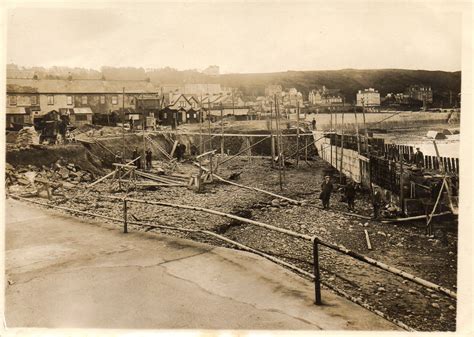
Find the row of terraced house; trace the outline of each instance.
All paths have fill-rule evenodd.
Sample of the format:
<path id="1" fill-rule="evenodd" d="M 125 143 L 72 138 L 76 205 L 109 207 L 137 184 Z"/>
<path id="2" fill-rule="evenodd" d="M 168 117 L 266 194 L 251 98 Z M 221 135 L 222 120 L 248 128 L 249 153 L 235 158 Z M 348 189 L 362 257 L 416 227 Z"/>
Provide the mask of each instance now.
<path id="1" fill-rule="evenodd" d="M 7 99 L 6 114 L 7 128 L 19 128 L 26 125 L 32 125 L 46 114 L 54 110 L 60 115 L 67 115 L 71 123 L 76 126 L 93 123 L 114 125 L 125 120 L 128 124 L 133 119 L 135 125 L 140 126 L 145 119 L 148 127 L 156 124 L 167 125 L 177 125 L 183 123 L 193 123 L 198 122 L 202 111 L 211 111 L 201 116 L 215 116 L 220 114 L 242 116 L 247 119 L 251 116 L 251 112 L 240 98 L 234 96 L 230 90 L 222 90 L 219 85 L 157 86 L 147 81 L 70 80 L 34 79 L 7 79 Z"/>

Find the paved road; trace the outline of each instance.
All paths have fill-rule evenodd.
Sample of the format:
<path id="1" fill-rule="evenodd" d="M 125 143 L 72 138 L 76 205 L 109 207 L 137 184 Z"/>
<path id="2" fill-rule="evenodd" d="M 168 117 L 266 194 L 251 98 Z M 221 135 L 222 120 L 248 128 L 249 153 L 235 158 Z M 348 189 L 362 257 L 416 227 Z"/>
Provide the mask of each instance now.
<path id="1" fill-rule="evenodd" d="M 312 330 L 327 329 L 381 330 L 396 329 L 392 324 L 348 301 L 323 290 L 324 307 L 313 306 L 313 288 L 311 283 L 266 260 L 251 254 L 150 233 L 132 232 L 124 235 L 117 227 L 90 220 L 84 221 L 13 200 L 6 200 L 6 322 L 8 327 L 44 327 L 182 329 L 304 329 Z"/>

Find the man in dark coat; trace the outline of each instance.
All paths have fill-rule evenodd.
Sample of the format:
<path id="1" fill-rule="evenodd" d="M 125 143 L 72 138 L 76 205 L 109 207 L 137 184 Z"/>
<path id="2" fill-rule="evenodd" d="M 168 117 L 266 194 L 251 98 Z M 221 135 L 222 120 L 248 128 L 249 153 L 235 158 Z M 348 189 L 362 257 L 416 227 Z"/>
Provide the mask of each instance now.
<path id="1" fill-rule="evenodd" d="M 424 165 L 424 155 L 420 150 L 420 148 L 416 148 L 416 151 L 414 155 L 414 162 L 418 168 L 422 168 Z"/>
<path id="2" fill-rule="evenodd" d="M 330 176 L 325 176 L 325 178 L 322 184 L 321 185 L 321 189 L 320 198 L 322 201 L 323 209 L 329 209 L 329 204 L 330 196 L 332 192 L 333 188 L 333 184 L 330 180 Z"/>
<path id="3" fill-rule="evenodd" d="M 186 152 L 186 144 L 185 146 L 182 142 L 179 146 L 181 147 L 181 159 L 184 160 L 184 156 Z"/>
<path id="4" fill-rule="evenodd" d="M 135 159 L 140 156 L 137 148 L 136 147 L 132 154 L 132 160 Z M 141 168 L 140 161 L 142 159 L 137 159 L 134 163 L 134 164 L 138 170 L 139 169 Z"/>
<path id="5" fill-rule="evenodd" d="M 146 169 L 149 170 L 152 168 L 152 153 L 151 149 L 148 149 L 146 152 Z"/>
<path id="6" fill-rule="evenodd" d="M 380 210 L 383 203 L 381 192 L 377 189 L 374 189 L 373 195 L 372 197 L 372 201 L 374 213 L 374 219 L 379 219 L 380 215 Z"/>
<path id="7" fill-rule="evenodd" d="M 345 198 L 348 204 L 348 207 L 350 211 L 354 211 L 354 207 L 355 203 L 354 203 L 356 192 L 354 183 L 351 181 L 350 180 L 344 188 Z"/>
<path id="8" fill-rule="evenodd" d="M 198 155 L 199 151 L 195 144 L 191 144 L 190 150 L 191 152 L 191 156 L 195 156 Z"/>
<path id="9" fill-rule="evenodd" d="M 314 117 L 311 123 L 312 123 L 312 129 L 315 130 L 316 130 L 316 121 Z"/>

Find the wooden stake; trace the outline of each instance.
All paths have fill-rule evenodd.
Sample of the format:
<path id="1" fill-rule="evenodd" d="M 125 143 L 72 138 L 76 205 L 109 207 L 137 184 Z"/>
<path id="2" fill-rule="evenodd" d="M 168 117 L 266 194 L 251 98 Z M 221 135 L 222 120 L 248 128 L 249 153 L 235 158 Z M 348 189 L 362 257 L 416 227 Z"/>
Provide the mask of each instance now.
<path id="1" fill-rule="evenodd" d="M 372 250 L 372 248 L 368 232 L 367 230 L 364 230 L 367 244 L 368 249 L 371 250 Z"/>

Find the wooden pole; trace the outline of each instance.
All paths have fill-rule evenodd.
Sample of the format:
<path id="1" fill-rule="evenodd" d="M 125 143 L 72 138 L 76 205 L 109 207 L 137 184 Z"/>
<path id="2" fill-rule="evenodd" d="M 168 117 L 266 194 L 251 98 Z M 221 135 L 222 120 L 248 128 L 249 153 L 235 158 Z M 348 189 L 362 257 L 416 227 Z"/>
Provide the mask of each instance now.
<path id="1" fill-rule="evenodd" d="M 279 182 L 280 190 L 283 190 L 282 174 L 281 157 L 281 140 L 279 136 L 280 133 L 279 128 L 279 110 L 277 107 L 277 103 L 278 105 L 276 94 L 274 95 L 275 103 L 276 125 L 277 138 L 278 152 L 278 158 L 279 178 Z"/>
<path id="2" fill-rule="evenodd" d="M 143 119 L 143 123 L 142 127 L 143 127 L 142 133 L 143 149 L 142 155 L 144 167 L 143 165 L 144 170 L 146 167 L 146 139 L 145 135 L 146 123 L 145 109 L 142 110 Z"/>
<path id="3" fill-rule="evenodd" d="M 122 136 L 123 140 L 122 155 L 122 160 L 125 161 L 125 147 L 126 149 L 125 140 L 125 129 L 124 125 L 125 123 L 125 112 L 124 108 L 125 94 L 125 87 L 123 87 L 122 98 Z"/>
<path id="4" fill-rule="evenodd" d="M 223 106 L 221 101 L 221 145 L 221 156 L 225 155 L 224 154 L 224 135 L 223 137 L 224 131 L 223 113 Z"/>
<path id="5" fill-rule="evenodd" d="M 367 159 L 368 157 L 367 167 L 369 184 L 369 188 L 371 192 L 371 194 L 373 190 L 372 185 L 370 161 L 370 155 L 368 139 L 368 132 L 366 124 L 365 111 L 365 102 L 363 97 L 362 100 L 362 104 L 363 110 L 362 108 L 363 120 L 363 125 L 365 132 L 366 151 Z"/>
<path id="6" fill-rule="evenodd" d="M 345 129 L 344 122 L 344 111 L 342 111 L 342 115 L 341 132 L 341 150 L 340 169 L 340 183 L 342 183 L 343 171 L 343 162 L 344 144 L 344 127 Z"/>
<path id="7" fill-rule="evenodd" d="M 285 185 L 286 181 L 286 175 L 285 156 L 285 144 L 283 141 L 283 130 L 280 123 L 281 121 L 280 105 L 278 105 L 278 123 L 280 130 L 279 135 L 280 135 L 281 155 L 280 154 L 281 161 L 281 165 L 283 176 L 283 182 Z M 286 116 L 289 120 L 289 116 L 287 112 Z"/>
<path id="8" fill-rule="evenodd" d="M 203 136 L 202 133 L 203 113 L 204 114 L 203 106 L 203 102 L 202 93 L 201 95 L 200 104 L 199 123 L 199 130 L 200 148 L 200 153 L 206 152 L 204 150 Z"/>
<path id="9" fill-rule="evenodd" d="M 322 304 L 321 293 L 321 280 L 320 276 L 319 259 L 318 239 L 315 236 L 312 241 L 313 241 L 313 271 L 314 275 L 315 291 L 315 303 L 316 305 L 320 305 Z"/>
<path id="10" fill-rule="evenodd" d="M 125 198 L 123 201 L 123 225 L 124 225 L 123 229 L 123 233 L 128 233 L 128 229 L 127 220 L 128 216 L 127 215 L 127 201 Z"/>
<path id="11" fill-rule="evenodd" d="M 299 105 L 299 101 L 297 101 L 297 136 L 296 143 L 297 151 L 296 164 L 298 169 L 299 167 L 299 155 L 300 157 L 299 150 L 299 146 L 300 128 L 300 114 Z"/>
<path id="12" fill-rule="evenodd" d="M 405 213 L 404 200 L 404 184 L 403 171 L 404 173 L 403 164 L 403 156 L 400 156 L 400 206 L 403 214 Z"/>
<path id="13" fill-rule="evenodd" d="M 210 95 L 208 95 L 208 115 L 207 113 L 208 119 L 208 131 L 210 143 L 209 145 L 209 149 L 212 150 L 213 148 L 211 138 L 212 140 L 211 131 L 211 112 L 210 99 Z M 212 163 L 212 160 L 211 161 Z"/>
<path id="14" fill-rule="evenodd" d="M 274 160 L 275 158 L 275 142 L 273 130 L 273 104 L 270 104 L 270 124 L 271 142 L 271 153 L 272 159 L 271 164 L 273 169 L 275 166 Z"/>

